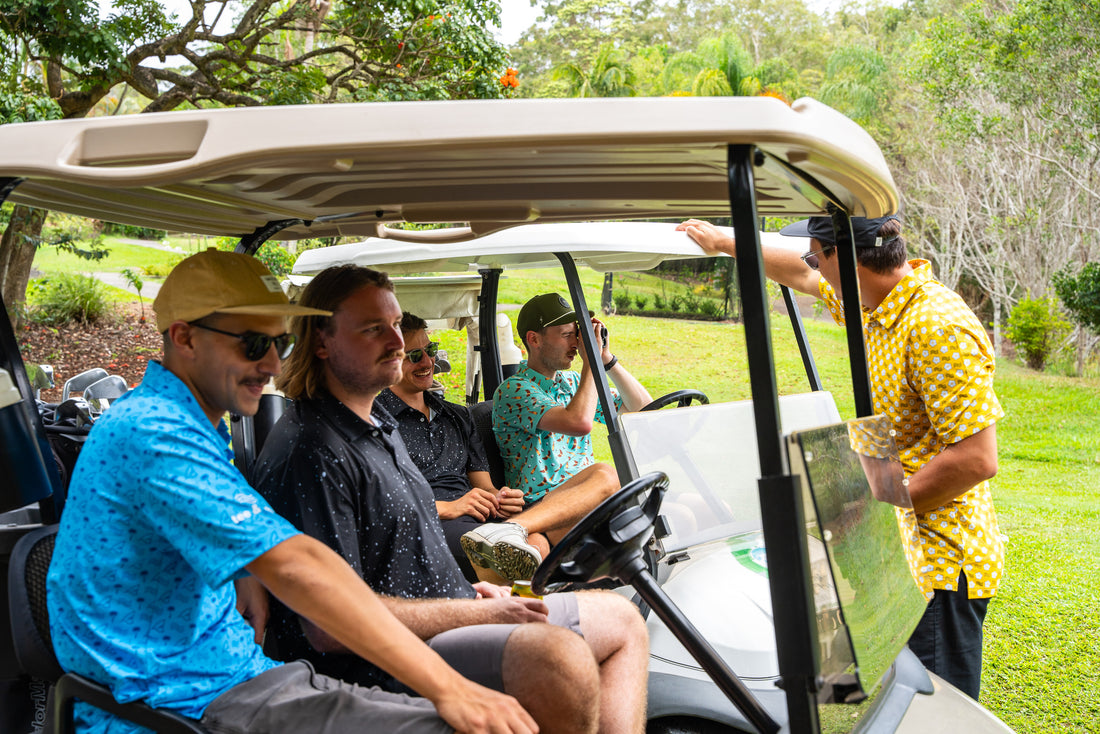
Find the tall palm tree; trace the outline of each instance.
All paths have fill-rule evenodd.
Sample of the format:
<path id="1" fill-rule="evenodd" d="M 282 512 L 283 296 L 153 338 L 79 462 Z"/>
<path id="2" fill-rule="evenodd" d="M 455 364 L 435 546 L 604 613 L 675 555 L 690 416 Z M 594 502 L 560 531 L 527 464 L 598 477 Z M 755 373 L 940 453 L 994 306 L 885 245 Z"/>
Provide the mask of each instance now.
<path id="1" fill-rule="evenodd" d="M 751 55 L 747 52 L 735 34 L 727 33 L 721 36 L 704 39 L 694 51 L 681 52 L 670 58 L 665 68 L 663 78 L 666 92 L 671 93 L 691 91 L 694 96 L 751 96 L 761 92 L 761 84 L 754 72 Z"/>
<path id="2" fill-rule="evenodd" d="M 566 82 L 570 96 L 575 97 L 623 97 L 635 95 L 633 72 L 623 52 L 612 44 L 602 44 L 587 71 L 572 63 L 562 64 L 553 70 L 553 79 Z"/>
<path id="3" fill-rule="evenodd" d="M 887 95 L 883 88 L 883 80 L 887 73 L 887 63 L 877 51 L 863 46 L 845 46 L 836 50 L 828 59 L 824 81 L 818 93 L 819 99 L 865 126 L 877 117 L 880 101 L 886 99 Z"/>

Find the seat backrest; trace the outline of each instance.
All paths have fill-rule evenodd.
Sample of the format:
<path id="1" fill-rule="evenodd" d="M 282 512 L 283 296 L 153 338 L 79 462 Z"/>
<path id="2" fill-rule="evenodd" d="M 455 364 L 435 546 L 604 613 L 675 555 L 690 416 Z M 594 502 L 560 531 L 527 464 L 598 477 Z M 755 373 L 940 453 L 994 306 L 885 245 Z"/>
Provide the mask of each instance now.
<path id="1" fill-rule="evenodd" d="M 54 683 L 63 673 L 52 647 L 46 598 L 46 580 L 54 548 L 58 526 L 52 525 L 34 530 L 20 538 L 13 549 L 8 568 L 8 588 L 11 629 L 16 657 L 24 673 Z"/>
<path id="2" fill-rule="evenodd" d="M 484 446 L 490 467 L 490 477 L 494 485 L 498 488 L 505 485 L 505 472 L 504 463 L 492 429 L 492 400 L 486 400 L 469 407 L 476 428 Z"/>
<path id="3" fill-rule="evenodd" d="M 289 399 L 280 394 L 266 393 L 261 396 L 257 413 L 253 416 L 231 415 L 230 427 L 234 456 L 234 463 L 246 478 L 250 479 L 255 462 L 271 430 L 281 417 L 290 403 Z"/>

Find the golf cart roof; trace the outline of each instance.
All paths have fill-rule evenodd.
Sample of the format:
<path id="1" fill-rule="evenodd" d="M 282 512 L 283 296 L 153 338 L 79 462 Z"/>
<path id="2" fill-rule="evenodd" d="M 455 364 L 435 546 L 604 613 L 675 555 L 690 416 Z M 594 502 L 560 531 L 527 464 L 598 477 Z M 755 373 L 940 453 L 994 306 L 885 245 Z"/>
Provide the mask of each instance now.
<path id="1" fill-rule="evenodd" d="M 884 159 L 873 139 L 855 123 L 816 101 L 804 98 L 789 106 L 776 99 L 731 97 L 574 100 L 510 100 L 349 104 L 204 110 L 7 125 L 0 127 L 0 177 L 23 180 L 9 196 L 12 202 L 116 222 L 209 235 L 246 234 L 271 228 L 281 240 L 340 235 L 391 236 L 381 225 L 394 222 L 470 222 L 463 239 L 525 222 L 724 216 L 729 214 L 728 150 L 731 145 L 753 145 L 760 150 L 754 172 L 757 213 L 763 217 L 823 214 L 831 199 L 852 215 L 874 217 L 896 211 L 899 198 Z"/>
<path id="2" fill-rule="evenodd" d="M 553 252 L 569 252 L 576 263 L 600 272 L 640 271 L 652 269 L 664 261 L 708 257 L 707 253 L 683 232 L 676 232 L 676 224 L 645 222 L 580 222 L 522 225 L 486 235 L 473 242 L 453 242 L 450 229 L 408 233 L 414 235 L 439 235 L 440 241 L 401 242 L 380 238 L 370 238 L 361 242 L 306 251 L 295 262 L 291 282 L 297 282 L 295 277 L 312 275 L 332 266 L 351 264 L 382 269 L 392 274 L 429 273 L 470 273 L 486 268 L 503 269 L 561 267 Z M 805 249 L 804 240 L 783 237 L 775 233 L 761 233 L 762 240 L 770 246 L 789 246 Z M 732 236 L 732 228 L 722 229 Z"/>

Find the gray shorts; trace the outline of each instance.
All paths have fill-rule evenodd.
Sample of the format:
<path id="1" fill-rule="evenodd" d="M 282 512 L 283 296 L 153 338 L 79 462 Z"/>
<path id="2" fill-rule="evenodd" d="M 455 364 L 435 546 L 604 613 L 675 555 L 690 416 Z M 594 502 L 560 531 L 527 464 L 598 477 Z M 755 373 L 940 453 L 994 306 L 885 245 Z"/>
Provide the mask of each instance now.
<path id="1" fill-rule="evenodd" d="M 365 688 L 317 674 L 308 662 L 297 661 L 277 667 L 231 689 L 214 700 L 204 713 L 200 723 L 212 734 L 283 734 L 296 731 L 320 734 L 362 734 L 366 732 L 405 734 L 428 732 L 453 732 L 453 728 L 440 719 L 431 701 L 372 688 Z"/>
<path id="2" fill-rule="evenodd" d="M 520 625 L 512 624 L 489 624 L 462 627 L 447 631 L 429 639 L 426 643 L 450 665 L 465 677 L 484 686 L 503 692 L 504 688 L 502 673 L 504 650 L 509 636 Z M 581 634 L 578 605 L 574 593 L 560 593 L 546 596 L 544 600 L 549 608 L 548 623 L 565 628 Z"/>

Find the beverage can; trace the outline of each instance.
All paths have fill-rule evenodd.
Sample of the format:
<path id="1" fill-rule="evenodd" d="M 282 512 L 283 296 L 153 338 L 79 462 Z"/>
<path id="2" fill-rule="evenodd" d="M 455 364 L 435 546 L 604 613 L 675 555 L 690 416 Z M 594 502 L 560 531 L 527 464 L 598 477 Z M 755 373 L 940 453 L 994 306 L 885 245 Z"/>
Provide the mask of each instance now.
<path id="1" fill-rule="evenodd" d="M 518 580 L 513 582 L 511 592 L 511 596 L 516 596 L 530 598 L 541 599 L 542 595 L 536 594 L 533 589 L 530 581 L 524 580 Z"/>

